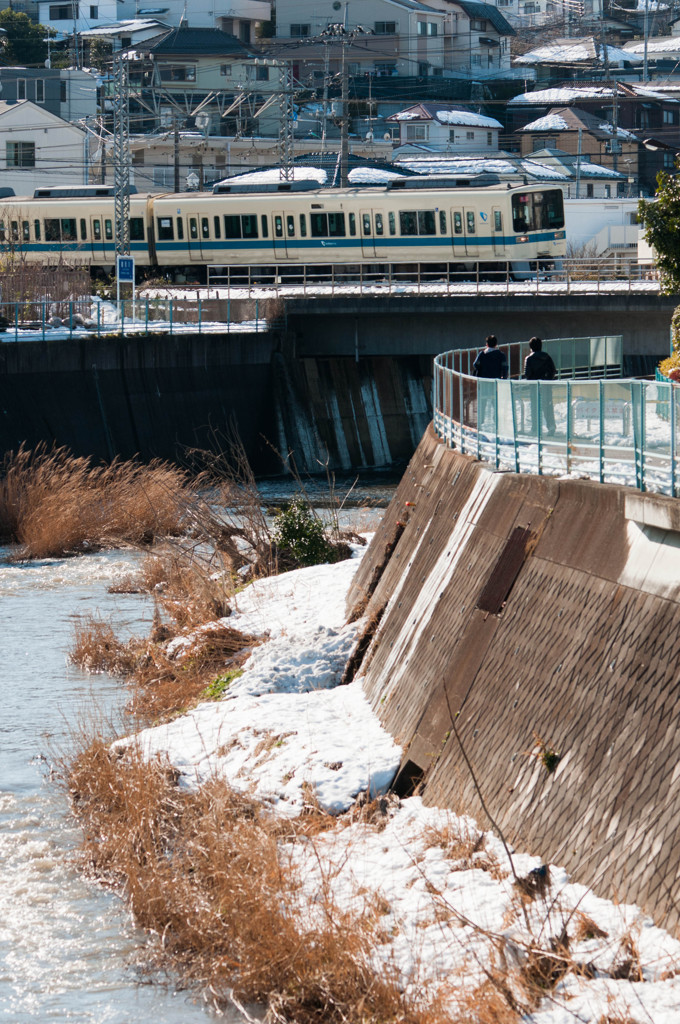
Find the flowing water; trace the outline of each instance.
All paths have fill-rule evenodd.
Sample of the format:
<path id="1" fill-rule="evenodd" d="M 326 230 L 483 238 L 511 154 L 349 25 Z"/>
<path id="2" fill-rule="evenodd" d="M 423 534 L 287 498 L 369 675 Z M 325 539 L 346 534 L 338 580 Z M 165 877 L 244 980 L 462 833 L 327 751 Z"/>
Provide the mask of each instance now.
<path id="1" fill-rule="evenodd" d="M 97 610 L 122 632 L 148 630 L 149 607 L 142 597 L 106 593 L 111 580 L 130 572 L 130 559 L 118 553 L 13 565 L 7 561 L 8 549 L 0 549 L 0 1021 L 14 1024 L 70 1022 L 93 1024 L 190 1024 L 211 1019 L 211 1014 L 197 998 L 158 984 L 146 984 L 140 965 L 144 936 L 132 927 L 119 899 L 85 880 L 74 864 L 79 834 L 68 814 L 66 796 L 48 775 L 52 752 L 68 742 L 69 728 L 95 707 L 103 717 L 118 716 L 126 697 L 122 685 L 106 676 L 86 676 L 66 662 L 75 616 Z"/>

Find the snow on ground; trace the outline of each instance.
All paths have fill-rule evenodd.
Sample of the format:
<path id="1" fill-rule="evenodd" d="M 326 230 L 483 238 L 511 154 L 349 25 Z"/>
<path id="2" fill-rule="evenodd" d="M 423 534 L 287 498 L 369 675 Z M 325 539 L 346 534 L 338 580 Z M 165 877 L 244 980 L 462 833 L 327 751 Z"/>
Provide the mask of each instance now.
<path id="1" fill-rule="evenodd" d="M 459 996 L 485 981 L 485 970 L 498 968 L 521 995 L 518 974 L 531 948 L 545 950 L 566 924 L 570 937 L 570 955 L 576 964 L 587 965 L 581 976 L 570 971 L 532 1013 L 525 1014 L 525 1024 L 597 1024 L 605 1019 L 674 1024 L 680 1017 L 680 945 L 637 908 L 601 899 L 585 887 L 570 882 L 564 869 L 550 866 L 547 892 L 521 907 L 509 860 L 500 840 L 468 818 L 424 805 L 420 798 L 387 797 L 379 822 L 363 822 L 355 809 L 333 829 L 289 846 L 289 856 L 298 864 L 304 882 L 297 911 L 312 919 L 323 905 L 329 884 L 338 907 L 378 916 L 380 937 L 373 954 L 376 970 L 395 966 L 404 983 L 426 992 L 441 988 L 454 1010 Z M 355 548 L 352 560 L 308 568 L 255 582 L 239 594 L 228 625 L 269 637 L 246 661 L 242 677 L 232 682 L 222 700 L 202 704 L 183 717 L 139 734 L 138 740 L 147 757 L 164 750 L 182 773 L 182 784 L 193 787 L 218 772 L 235 787 L 257 795 L 284 816 L 300 813 L 308 786 L 314 789 L 321 805 L 336 814 L 350 808 L 358 792 L 385 793 L 403 754 L 381 727 L 364 696 L 360 678 L 347 686 L 337 685 L 361 624 L 345 624 L 345 595 L 365 549 Z M 539 859 L 523 853 L 512 853 L 513 868 L 520 878 L 542 867 Z M 642 982 L 610 977 L 630 956 L 638 957 Z"/>

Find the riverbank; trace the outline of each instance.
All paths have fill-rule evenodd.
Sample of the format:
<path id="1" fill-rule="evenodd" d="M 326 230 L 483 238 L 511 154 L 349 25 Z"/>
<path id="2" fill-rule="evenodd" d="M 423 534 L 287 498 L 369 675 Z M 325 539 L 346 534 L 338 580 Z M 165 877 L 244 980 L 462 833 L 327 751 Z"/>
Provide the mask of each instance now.
<path id="1" fill-rule="evenodd" d="M 211 955 L 202 957 L 193 982 L 208 986 L 217 1001 L 269 998 L 284 1018 L 301 1020 L 332 1020 L 396 1019 L 422 1022 L 465 1021 L 544 1024 L 627 1020 L 672 1024 L 680 1006 L 680 945 L 636 908 L 604 901 L 584 886 L 571 883 L 565 871 L 522 852 L 509 852 L 485 823 L 424 805 L 419 797 L 384 796 L 403 753 L 381 726 L 363 696 L 361 680 L 339 686 L 346 659 L 365 623 L 345 624 L 344 600 L 363 552 L 357 548 L 351 561 L 299 570 L 255 583 L 238 595 L 229 623 L 248 633 L 268 631 L 269 641 L 257 647 L 220 700 L 204 702 L 188 714 L 116 744 L 111 780 L 126 795 L 125 762 L 139 783 L 138 749 L 160 795 L 152 836 L 141 827 L 126 837 L 139 865 L 153 849 L 163 898 L 150 927 L 163 938 L 160 947 L 191 978 L 191 949 L 175 943 L 186 932 L 188 910 L 210 937 Z M 204 860 L 196 822 L 220 807 L 218 841 Z M 236 913 L 232 880 L 249 881 L 248 916 Z M 281 927 L 285 949 L 271 941 L 271 928 L 252 935 L 251 920 Z M 247 850 L 256 851 L 257 877 L 236 870 Z M 106 814 L 85 821 L 88 833 L 105 835 Z M 193 822 L 188 838 L 176 820 Z M 334 943 L 345 970 L 330 956 Z M 175 771 L 156 775 L 165 760 Z M 135 903 L 138 920 L 151 912 Z"/>

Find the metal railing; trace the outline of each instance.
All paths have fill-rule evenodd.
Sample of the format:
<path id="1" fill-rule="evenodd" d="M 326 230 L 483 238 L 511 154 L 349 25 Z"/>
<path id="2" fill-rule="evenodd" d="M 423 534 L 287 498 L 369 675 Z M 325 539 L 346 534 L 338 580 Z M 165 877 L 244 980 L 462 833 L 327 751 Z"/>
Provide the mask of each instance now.
<path id="1" fill-rule="evenodd" d="M 162 298 L 127 300 L 117 303 L 88 299 L 56 301 L 50 300 L 0 303 L 0 342 L 39 340 L 61 340 L 84 336 L 167 334 L 172 335 L 192 333 L 258 333 L 282 327 L 285 322 L 281 316 L 266 316 L 266 304 L 255 299 L 245 311 L 241 302 L 236 310 L 229 298 L 188 299 L 184 298 Z"/>
<path id="2" fill-rule="evenodd" d="M 487 261 L 467 260 L 463 263 L 435 264 L 394 264 L 371 262 L 356 264 L 330 264 L 324 265 L 291 263 L 256 266 L 214 265 L 206 267 L 208 288 L 223 289 L 243 295 L 309 295 L 362 292 L 394 294 L 525 294 L 530 293 L 585 294 L 616 291 L 659 291 L 659 273 L 654 265 L 623 256 L 589 259 L 567 258 L 555 261 L 539 260 L 492 264 Z"/>
<path id="3" fill-rule="evenodd" d="M 543 475 L 578 475 L 606 482 L 630 485 L 639 489 L 677 496 L 680 417 L 680 389 L 669 382 L 626 379 L 621 378 L 621 336 L 545 340 L 543 348 L 554 358 L 559 376 L 554 382 L 519 380 L 528 348 L 527 342 L 501 346 L 509 358 L 510 379 L 492 380 L 474 377 L 471 371 L 478 349 L 447 352 L 435 358 L 433 388 L 434 429 L 442 441 L 501 469 Z"/>

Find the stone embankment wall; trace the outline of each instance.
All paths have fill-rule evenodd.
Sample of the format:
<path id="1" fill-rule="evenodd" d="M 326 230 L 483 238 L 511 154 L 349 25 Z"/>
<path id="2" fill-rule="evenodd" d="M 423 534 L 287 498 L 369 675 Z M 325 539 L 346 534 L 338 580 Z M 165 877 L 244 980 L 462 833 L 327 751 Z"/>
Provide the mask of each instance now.
<path id="1" fill-rule="evenodd" d="M 661 925 L 679 926 L 680 843 L 675 839 L 680 817 L 680 681 L 676 635 L 680 614 L 680 502 L 619 487 L 493 472 L 475 460 L 444 448 L 429 429 L 415 454 L 357 576 L 347 602 L 354 616 L 367 607 L 370 625 L 349 672 L 362 674 L 365 691 L 385 726 L 405 749 L 395 788 L 404 794 L 418 786 L 427 802 L 467 811 L 488 824 L 479 793 L 509 840 L 551 862 L 565 865 L 574 878 L 604 895 L 641 904 Z"/>

